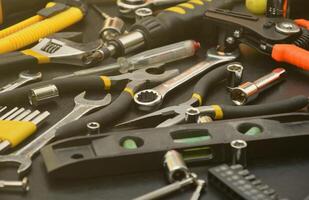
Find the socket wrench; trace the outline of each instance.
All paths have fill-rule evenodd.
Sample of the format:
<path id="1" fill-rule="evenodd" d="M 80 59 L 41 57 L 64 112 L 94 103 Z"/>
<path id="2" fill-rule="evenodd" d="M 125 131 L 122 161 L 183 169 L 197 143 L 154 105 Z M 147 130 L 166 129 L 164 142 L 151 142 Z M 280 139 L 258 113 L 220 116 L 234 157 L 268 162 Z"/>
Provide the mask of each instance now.
<path id="1" fill-rule="evenodd" d="M 169 92 L 190 80 L 195 77 L 201 74 L 211 70 L 218 66 L 218 64 L 222 64 L 233 60 L 237 58 L 238 54 L 236 51 L 228 54 L 223 54 L 222 52 L 218 52 L 215 48 L 212 48 L 207 51 L 207 59 L 197 64 L 175 77 L 171 79 L 152 89 L 143 90 L 135 94 L 134 99 L 135 103 L 137 104 L 139 109 L 145 111 L 149 111 L 158 108 L 162 103 L 164 98 Z"/>
<path id="2" fill-rule="evenodd" d="M 243 83 L 239 86 L 231 89 L 231 98 L 234 103 L 235 104 L 239 106 L 239 105 L 243 105 L 255 99 L 259 94 L 261 92 L 277 83 L 278 83 L 283 80 L 283 76 L 286 72 L 286 70 L 282 68 L 276 68 L 270 73 L 264 76 L 253 82 L 247 82 Z"/>

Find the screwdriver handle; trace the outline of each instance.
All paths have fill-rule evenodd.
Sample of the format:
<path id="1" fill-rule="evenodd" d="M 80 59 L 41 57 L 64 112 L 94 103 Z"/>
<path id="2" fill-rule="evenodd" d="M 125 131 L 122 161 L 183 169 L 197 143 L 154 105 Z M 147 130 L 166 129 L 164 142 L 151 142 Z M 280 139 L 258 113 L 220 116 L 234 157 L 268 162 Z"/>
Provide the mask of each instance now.
<path id="1" fill-rule="evenodd" d="M 203 16 L 207 9 L 211 6 L 218 8 L 230 8 L 236 3 L 240 2 L 240 0 L 229 0 L 217 1 L 195 0 L 191 0 L 184 3 L 179 4 L 173 7 L 168 8 L 163 11 L 156 16 L 149 17 L 142 19 L 136 23 L 131 27 L 131 31 L 138 31 L 142 32 L 144 37 L 147 48 L 152 48 L 174 42 L 191 38 L 195 38 L 197 34 L 196 30 L 199 30 L 203 20 Z"/>

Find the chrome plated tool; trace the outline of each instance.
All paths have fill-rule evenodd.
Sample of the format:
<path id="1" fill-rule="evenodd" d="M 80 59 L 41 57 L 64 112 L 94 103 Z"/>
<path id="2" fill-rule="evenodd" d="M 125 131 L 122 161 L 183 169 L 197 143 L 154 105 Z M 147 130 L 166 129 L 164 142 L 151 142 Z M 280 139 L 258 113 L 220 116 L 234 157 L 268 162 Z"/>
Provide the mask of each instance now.
<path id="1" fill-rule="evenodd" d="M 60 127 L 68 123 L 78 119 L 87 113 L 95 109 L 108 105 L 111 101 L 111 94 L 106 95 L 103 99 L 99 100 L 88 100 L 84 98 L 85 91 L 74 98 L 75 106 L 73 110 L 67 115 L 47 130 L 35 139 L 25 146 L 17 151 L 7 155 L 0 156 L 0 163 L 18 163 L 19 167 L 17 171 L 19 175 L 26 172 L 30 167 L 32 163 L 31 158 L 36 153 L 44 146 L 50 141 L 54 138 L 56 130 Z"/>
<path id="2" fill-rule="evenodd" d="M 191 79 L 201 74 L 214 69 L 217 65 L 222 64 L 226 62 L 231 61 L 237 58 L 237 54 L 221 54 L 214 48 L 208 50 L 207 55 L 207 59 L 199 63 L 188 69 L 179 75 L 171 79 L 152 89 L 148 89 L 140 91 L 134 95 L 134 102 L 138 105 L 138 109 L 148 111 L 153 110 L 159 107 L 162 103 L 164 98 L 169 92 L 190 80 Z"/>
<path id="3" fill-rule="evenodd" d="M 39 81 L 43 80 L 42 79 L 42 73 L 40 72 L 35 73 L 31 73 L 28 71 L 23 71 L 19 73 L 19 78 L 11 83 L 10 83 L 6 85 L 1 88 L 0 89 L 0 93 L 13 90 L 28 83 Z"/>

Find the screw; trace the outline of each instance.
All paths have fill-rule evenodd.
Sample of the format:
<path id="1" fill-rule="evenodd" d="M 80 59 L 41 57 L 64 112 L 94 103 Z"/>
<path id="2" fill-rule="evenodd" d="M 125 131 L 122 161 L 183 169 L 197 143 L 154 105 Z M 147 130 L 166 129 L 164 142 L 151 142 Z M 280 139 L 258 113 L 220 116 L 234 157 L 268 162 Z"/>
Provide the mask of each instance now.
<path id="1" fill-rule="evenodd" d="M 238 30 L 235 30 L 233 35 L 234 35 L 235 38 L 240 38 L 241 34 L 242 33 Z"/>
<path id="2" fill-rule="evenodd" d="M 10 188 L 14 189 L 17 188 L 21 188 L 23 192 L 24 190 L 25 192 L 30 190 L 29 182 L 27 177 L 25 177 L 20 181 L 8 181 L 0 180 L 0 188 Z"/>

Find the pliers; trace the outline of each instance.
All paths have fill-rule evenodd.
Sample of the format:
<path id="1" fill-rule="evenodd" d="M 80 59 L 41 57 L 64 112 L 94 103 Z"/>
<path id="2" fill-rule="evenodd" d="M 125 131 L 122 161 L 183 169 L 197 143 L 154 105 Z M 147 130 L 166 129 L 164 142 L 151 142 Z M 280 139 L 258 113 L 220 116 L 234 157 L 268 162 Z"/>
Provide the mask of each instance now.
<path id="1" fill-rule="evenodd" d="M 79 21 L 83 18 L 87 11 L 86 5 L 80 0 L 68 0 L 64 3 L 60 0 L 60 2 L 51 2 L 47 4 L 45 8 L 38 11 L 36 15 L 14 25 L 0 31 L 0 53 L 5 53 L 17 50 L 28 45 L 32 44 L 40 39 L 59 31 L 70 26 Z"/>
<path id="2" fill-rule="evenodd" d="M 306 20 L 293 20 L 285 18 L 268 18 L 264 16 L 257 16 L 220 9 L 208 9 L 205 14 L 205 18 L 209 23 L 213 22 L 214 26 L 225 31 L 225 39 L 222 45 L 227 49 L 233 49 L 238 47 L 239 43 L 243 43 L 248 45 L 267 55 L 271 56 L 273 59 L 279 62 L 285 62 L 296 66 L 305 70 L 309 70 L 309 22 Z"/>
<path id="3" fill-rule="evenodd" d="M 46 85 L 54 84 L 58 87 L 60 96 L 71 92 L 75 93 L 86 90 L 103 90 L 108 91 L 115 90 L 117 91 L 122 90 L 119 96 L 108 106 L 100 110 L 57 129 L 56 138 L 63 138 L 70 137 L 78 133 L 82 134 L 86 132 L 86 125 L 90 122 L 97 122 L 101 124 L 101 127 L 105 128 L 111 125 L 112 122 L 120 118 L 126 113 L 133 101 L 134 93 L 139 90 L 145 87 L 150 87 L 161 83 L 179 74 L 178 69 L 165 71 L 160 68 L 147 67 L 148 68 L 137 70 L 133 72 L 114 76 L 87 76 L 64 79 L 56 79 L 35 84 L 30 85 L 11 91 L 3 93 L 0 97 L 0 102 L 11 102 L 15 99 L 19 99 L 19 101 L 27 101 L 27 95 L 30 88 Z"/>
<path id="4" fill-rule="evenodd" d="M 187 101 L 179 105 L 167 107 L 157 111 L 117 125 L 115 126 L 119 128 L 130 127 L 146 128 L 147 127 L 167 127 L 181 123 L 192 122 L 188 116 L 199 116 L 206 115 L 210 117 L 214 120 L 228 119 L 235 118 L 275 114 L 296 111 L 307 106 L 309 102 L 307 97 L 303 96 L 298 96 L 272 103 L 257 105 L 240 106 L 220 105 L 216 105 L 202 106 L 204 101 L 205 95 L 208 94 L 211 89 L 221 81 L 227 79 L 227 73 L 226 66 L 222 66 L 211 71 L 198 81 L 193 90 L 192 97 Z"/>

